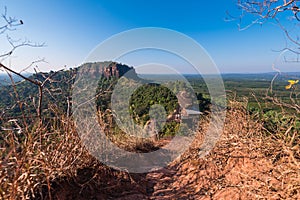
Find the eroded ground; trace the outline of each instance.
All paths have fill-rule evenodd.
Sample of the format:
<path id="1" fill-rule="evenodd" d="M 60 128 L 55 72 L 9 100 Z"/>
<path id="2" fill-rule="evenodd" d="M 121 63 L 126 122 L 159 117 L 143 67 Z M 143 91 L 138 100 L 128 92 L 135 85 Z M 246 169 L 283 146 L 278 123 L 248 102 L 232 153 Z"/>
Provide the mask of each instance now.
<path id="1" fill-rule="evenodd" d="M 103 166 L 91 166 L 77 171 L 77 176 L 56 181 L 52 186 L 51 199 L 126 199 L 130 200 L 145 199 L 237 199 L 300 199 L 300 186 L 299 145 L 293 145 L 289 146 L 280 141 L 262 134 L 262 126 L 252 120 L 240 110 L 236 110 L 232 109 L 227 115 L 224 131 L 221 139 L 210 154 L 201 159 L 198 154 L 201 138 L 201 132 L 189 150 L 180 159 L 176 160 L 167 167 L 158 171 L 145 174 L 130 174 L 113 170 Z M 202 132 L 206 130 L 206 126 L 204 126 Z"/>

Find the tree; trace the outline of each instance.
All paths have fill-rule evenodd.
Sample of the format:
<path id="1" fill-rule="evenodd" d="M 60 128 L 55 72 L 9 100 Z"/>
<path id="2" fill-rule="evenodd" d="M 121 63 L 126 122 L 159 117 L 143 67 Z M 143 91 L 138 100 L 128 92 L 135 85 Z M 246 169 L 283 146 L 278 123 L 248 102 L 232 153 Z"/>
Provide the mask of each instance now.
<path id="1" fill-rule="evenodd" d="M 279 26 L 286 36 L 287 42 L 284 48 L 279 51 L 281 56 L 283 56 L 283 62 L 300 62 L 299 55 L 300 57 L 300 1 L 298 0 L 237 0 L 237 5 L 241 12 L 239 17 L 234 17 L 228 13 L 228 15 L 231 19 L 239 21 L 238 25 L 240 30 L 244 30 L 249 28 L 254 25 L 262 25 L 268 22 L 274 22 Z M 275 80 L 281 72 L 276 67 L 273 63 L 273 69 L 278 72 L 273 79 L 269 90 L 272 95 L 267 97 L 273 101 L 277 105 L 286 107 L 290 109 L 294 109 L 298 113 L 300 113 L 300 108 L 297 97 L 296 90 L 297 84 L 290 85 L 291 87 L 286 88 L 291 89 L 290 98 L 290 103 L 285 102 L 276 97 L 273 93 L 273 84 Z M 248 17 L 252 18 L 250 22 L 245 22 Z M 288 53 L 291 54 L 292 58 L 284 56 Z M 289 82 L 297 82 L 297 80 L 289 80 Z"/>
<path id="2" fill-rule="evenodd" d="M 287 38 L 292 46 L 287 45 L 285 49 L 290 51 L 297 55 L 300 55 L 299 27 L 300 23 L 300 1 L 298 0 L 241 0 L 237 0 L 237 5 L 241 12 L 239 17 L 233 17 L 228 12 L 228 16 L 232 19 L 238 19 L 239 23 L 238 25 L 240 30 L 248 29 L 250 27 L 256 24 L 262 25 L 268 22 L 272 21 L 276 22 L 279 26 L 284 32 Z M 245 19 L 247 15 L 253 18 L 251 22 L 245 24 Z M 293 26 L 289 29 L 284 26 L 285 23 Z M 285 22 L 288 21 L 288 23 Z"/>
<path id="3" fill-rule="evenodd" d="M 16 89 L 16 86 L 13 79 L 12 74 L 16 75 L 25 80 L 37 86 L 38 87 L 39 95 L 39 99 L 37 105 L 37 115 L 40 120 L 41 118 L 42 105 L 43 95 L 43 88 L 46 82 L 50 80 L 49 76 L 45 81 L 42 82 L 38 80 L 31 79 L 23 75 L 22 74 L 21 72 L 26 70 L 32 66 L 34 64 L 45 61 L 43 60 L 45 59 L 39 59 L 41 60 L 34 61 L 28 66 L 20 72 L 18 72 L 9 66 L 9 67 L 3 64 L 3 61 L 12 56 L 17 49 L 24 47 L 42 47 L 45 45 L 43 44 L 34 43 L 26 39 L 24 40 L 18 39 L 14 39 L 8 35 L 11 32 L 17 30 L 18 27 L 23 25 L 24 24 L 23 20 L 21 20 L 8 16 L 7 12 L 7 8 L 5 6 L 4 11 L 4 12 L 1 16 L 2 21 L 0 27 L 0 36 L 1 36 L 5 37 L 4 35 L 6 34 L 6 38 L 9 45 L 10 45 L 10 49 L 9 49 L 4 53 L 0 56 L 0 69 L 4 70 L 8 75 L 9 76 L 11 81 L 14 88 L 14 92 L 17 99 L 18 105 L 21 111 L 23 106 L 21 101 L 19 101 L 18 96 L 19 96 Z M 24 113 L 22 113 L 24 119 Z"/>

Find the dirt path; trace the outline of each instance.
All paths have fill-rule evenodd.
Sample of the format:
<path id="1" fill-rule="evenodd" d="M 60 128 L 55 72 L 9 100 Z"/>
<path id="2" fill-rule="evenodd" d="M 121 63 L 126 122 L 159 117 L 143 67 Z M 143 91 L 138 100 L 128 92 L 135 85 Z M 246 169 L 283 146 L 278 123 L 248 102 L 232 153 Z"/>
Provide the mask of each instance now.
<path id="1" fill-rule="evenodd" d="M 82 177 L 77 177 L 77 183 L 73 182 L 60 186 L 61 190 L 55 191 L 58 195 L 56 199 L 126 199 L 130 200 L 145 199 L 240 199 L 300 199 L 298 187 L 300 186 L 299 169 L 293 168 L 292 164 L 288 162 L 288 157 L 282 157 L 277 160 L 275 156 L 268 157 L 254 149 L 249 148 L 250 143 L 231 143 L 231 147 L 223 143 L 207 157 L 203 159 L 198 159 L 192 154 L 187 154 L 187 157 L 183 160 L 172 163 L 169 167 L 157 171 L 144 174 L 127 174 L 114 171 L 104 174 L 88 175 L 88 173 L 81 172 Z M 97 183 L 97 187 L 93 186 L 93 180 L 89 182 L 83 182 L 93 175 L 95 179 L 101 180 L 102 184 Z"/>
<path id="2" fill-rule="evenodd" d="M 300 184 L 299 147 L 288 147 L 281 142 L 264 136 L 260 132 L 262 126 L 249 120 L 245 114 L 236 111 L 232 111 L 227 119 L 222 137 L 210 154 L 203 158 L 198 157 L 198 150 L 201 138 L 196 139 L 189 149 L 180 159 L 173 162 L 166 168 L 145 174 L 131 174 L 120 172 L 105 168 L 94 170 L 94 168 L 82 170 L 79 175 L 70 181 L 62 181 L 54 187 L 52 199 L 126 199 L 130 200 L 149 199 L 165 200 L 170 199 L 204 199 L 202 200 L 214 199 L 300 199 Z"/>

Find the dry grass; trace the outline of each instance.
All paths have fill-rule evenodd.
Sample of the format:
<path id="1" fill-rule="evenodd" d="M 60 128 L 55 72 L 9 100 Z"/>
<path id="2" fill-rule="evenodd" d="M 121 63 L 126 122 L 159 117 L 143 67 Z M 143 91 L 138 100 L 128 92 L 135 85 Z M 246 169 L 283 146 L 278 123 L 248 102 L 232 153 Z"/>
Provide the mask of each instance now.
<path id="1" fill-rule="evenodd" d="M 300 196 L 300 160 L 299 137 L 294 136 L 292 142 L 284 137 L 275 137 L 266 133 L 262 122 L 258 119 L 254 121 L 242 104 L 237 102 L 231 102 L 230 109 L 227 114 L 224 130 L 222 137 L 211 153 L 203 158 L 199 158 L 198 151 L 202 139 L 201 134 L 207 128 L 207 122 L 203 123 L 199 135 L 188 152 L 183 155 L 180 161 L 176 161 L 167 168 L 177 174 L 169 178 L 172 182 L 164 184 L 165 179 L 157 179 L 152 194 L 147 194 L 148 183 L 145 179 L 145 175 L 137 175 L 120 172 L 107 168 L 94 159 L 82 145 L 71 118 L 61 115 L 43 124 L 36 122 L 34 126 L 24 128 L 21 134 L 14 131 L 3 132 L 5 139 L 1 144 L 0 154 L 1 158 L 0 169 L 0 199 L 69 199 L 65 195 L 74 193 L 72 198 L 82 199 L 92 196 L 97 199 L 130 195 L 124 191 L 133 191 L 140 194 L 139 198 L 162 198 L 160 191 L 164 191 L 164 197 L 188 197 L 183 194 L 188 194 L 193 197 L 201 198 L 208 197 L 216 199 L 221 198 L 233 199 L 238 197 L 242 199 L 288 198 L 295 199 Z M 166 191 L 166 184 L 172 193 Z M 120 137 L 114 139 L 120 142 Z M 299 135 L 299 131 L 292 135 Z M 143 142 L 136 145 L 144 145 Z"/>
<path id="2" fill-rule="evenodd" d="M 79 136 L 78 138 L 71 120 L 65 117 L 61 117 L 51 121 L 48 125 L 42 125 L 36 121 L 36 125 L 27 132 L 25 128 L 21 134 L 11 131 L 1 133 L 6 135 L 5 139 L 1 145 L 0 157 L 2 158 L 1 162 L 0 181 L 0 194 L 3 199 L 24 199 L 33 198 L 37 194 L 43 195 L 45 189 L 50 190 L 51 184 L 57 177 L 72 176 L 75 174 L 77 169 L 89 165 L 93 162 L 93 158 L 88 153 L 81 145 Z"/>

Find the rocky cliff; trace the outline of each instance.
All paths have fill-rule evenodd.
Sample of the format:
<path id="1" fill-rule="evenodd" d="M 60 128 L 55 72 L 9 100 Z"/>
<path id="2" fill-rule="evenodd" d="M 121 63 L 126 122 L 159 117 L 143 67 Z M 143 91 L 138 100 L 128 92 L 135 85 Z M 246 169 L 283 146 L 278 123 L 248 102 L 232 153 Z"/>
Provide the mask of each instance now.
<path id="1" fill-rule="evenodd" d="M 130 67 L 126 65 L 114 62 L 97 62 L 93 63 L 86 63 L 80 66 L 79 68 L 81 73 L 86 73 L 93 78 L 102 77 L 104 77 L 108 79 L 113 78 L 111 77 L 119 78 L 125 74 L 130 71 L 130 75 L 132 75 L 135 77 L 137 76 L 135 71 L 133 67 Z"/>

